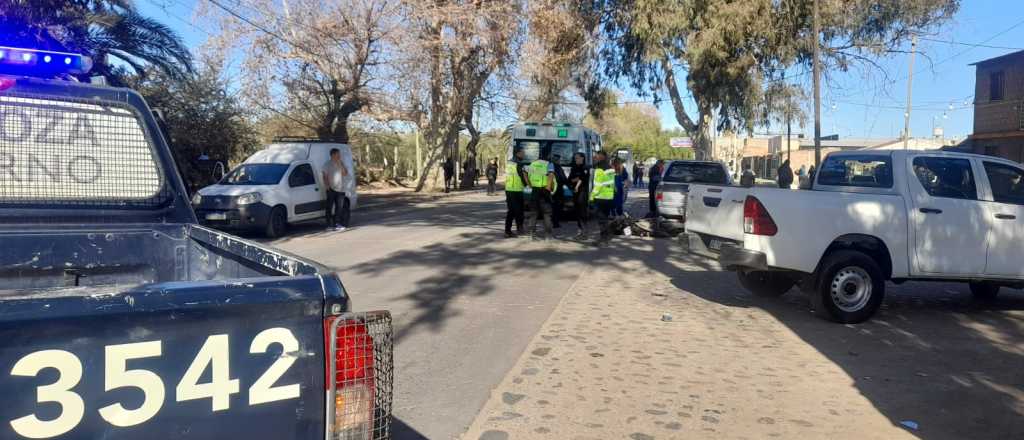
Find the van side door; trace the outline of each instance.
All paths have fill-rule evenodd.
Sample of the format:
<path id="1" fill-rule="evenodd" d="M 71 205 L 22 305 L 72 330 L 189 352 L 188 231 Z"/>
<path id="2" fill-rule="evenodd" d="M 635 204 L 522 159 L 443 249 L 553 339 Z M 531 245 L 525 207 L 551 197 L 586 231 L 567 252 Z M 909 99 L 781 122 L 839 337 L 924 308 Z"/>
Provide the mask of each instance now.
<path id="1" fill-rule="evenodd" d="M 1003 163 L 985 160 L 981 160 L 991 194 L 985 197 L 990 231 L 988 237 L 988 248 L 985 272 L 986 276 L 1005 278 L 1024 278 L 1024 246 L 1020 240 L 1024 235 L 1024 170 L 1018 167 Z"/>
<path id="2" fill-rule="evenodd" d="M 912 244 L 916 271 L 923 275 L 982 275 L 985 269 L 988 229 L 990 224 L 984 204 L 979 200 L 976 171 L 969 158 L 922 154 L 908 156 L 908 175 L 913 177 L 907 181 L 911 210 L 908 216 L 914 236 Z"/>
<path id="3" fill-rule="evenodd" d="M 287 179 L 289 198 L 292 202 L 291 205 L 290 220 L 304 220 L 322 216 L 323 206 L 322 193 L 317 182 L 312 166 L 308 163 L 298 163 L 290 172 Z"/>

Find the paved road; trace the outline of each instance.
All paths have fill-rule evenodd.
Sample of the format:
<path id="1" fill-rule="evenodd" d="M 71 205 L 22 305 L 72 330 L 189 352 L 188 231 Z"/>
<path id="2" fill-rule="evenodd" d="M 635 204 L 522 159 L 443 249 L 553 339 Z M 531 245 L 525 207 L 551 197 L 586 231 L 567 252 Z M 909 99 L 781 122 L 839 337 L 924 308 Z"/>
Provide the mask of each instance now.
<path id="1" fill-rule="evenodd" d="M 503 239 L 504 197 L 472 193 L 422 203 L 398 202 L 393 206 L 354 213 L 354 229 L 343 233 L 324 233 L 320 226 L 301 228 L 273 245 L 322 263 L 339 271 L 357 310 L 391 309 L 396 323 L 396 366 L 395 425 L 398 439 L 422 438 L 449 439 L 464 432 L 489 396 L 490 392 L 502 379 L 561 298 L 586 268 L 586 255 L 596 250 L 571 242 L 533 242 L 527 239 Z M 565 235 L 576 233 L 574 226 Z"/>

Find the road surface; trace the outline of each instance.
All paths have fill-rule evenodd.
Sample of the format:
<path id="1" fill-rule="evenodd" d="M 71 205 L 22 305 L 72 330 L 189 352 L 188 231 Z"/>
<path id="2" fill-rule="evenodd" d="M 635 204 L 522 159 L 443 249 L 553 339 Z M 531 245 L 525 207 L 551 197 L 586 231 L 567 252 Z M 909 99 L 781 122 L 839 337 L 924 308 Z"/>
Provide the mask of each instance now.
<path id="1" fill-rule="evenodd" d="M 571 242 L 534 242 L 528 239 L 503 239 L 504 197 L 473 193 L 419 203 L 402 200 L 389 207 L 378 207 L 353 214 L 353 229 L 342 233 L 323 231 L 321 226 L 300 227 L 273 245 L 336 269 L 353 298 L 354 310 L 388 309 L 394 314 L 396 333 L 396 364 L 395 425 L 397 439 L 449 439 L 464 433 L 492 391 L 502 379 L 567 290 L 587 268 L 588 255 L 597 249 Z M 563 232 L 565 236 L 576 233 L 574 225 Z"/>

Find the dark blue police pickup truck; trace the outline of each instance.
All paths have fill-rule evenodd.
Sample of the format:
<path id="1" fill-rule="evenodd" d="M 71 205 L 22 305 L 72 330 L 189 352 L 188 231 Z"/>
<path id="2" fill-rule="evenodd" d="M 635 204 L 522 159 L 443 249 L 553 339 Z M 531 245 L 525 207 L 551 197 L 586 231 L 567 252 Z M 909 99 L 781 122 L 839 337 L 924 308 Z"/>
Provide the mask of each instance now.
<path id="1" fill-rule="evenodd" d="M 89 59 L 72 54 L 0 47 L 0 397 L 0 439 L 388 439 L 392 390 L 392 330 L 388 312 L 352 313 L 350 299 L 338 277 L 318 264 L 198 225 L 167 145 L 152 114 L 140 96 L 128 90 L 57 80 L 63 72 L 82 73 Z"/>

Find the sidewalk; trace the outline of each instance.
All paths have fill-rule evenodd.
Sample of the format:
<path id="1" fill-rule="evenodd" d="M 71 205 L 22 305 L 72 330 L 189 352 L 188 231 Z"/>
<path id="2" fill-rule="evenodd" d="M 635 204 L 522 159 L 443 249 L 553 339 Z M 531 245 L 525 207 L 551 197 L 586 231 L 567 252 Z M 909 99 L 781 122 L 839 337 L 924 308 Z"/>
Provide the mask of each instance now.
<path id="1" fill-rule="evenodd" d="M 501 384 L 496 389 L 463 439 L 495 440 L 533 438 L 570 439 L 626 439 L 641 440 L 671 438 L 753 439 L 757 438 L 806 439 L 898 439 L 915 437 L 894 425 L 852 386 L 849 375 L 762 309 L 736 306 L 752 299 L 736 287 L 735 276 L 682 253 L 670 240 L 620 237 L 610 246 L 623 254 L 614 264 L 595 268 L 591 275 L 578 279 Z"/>

